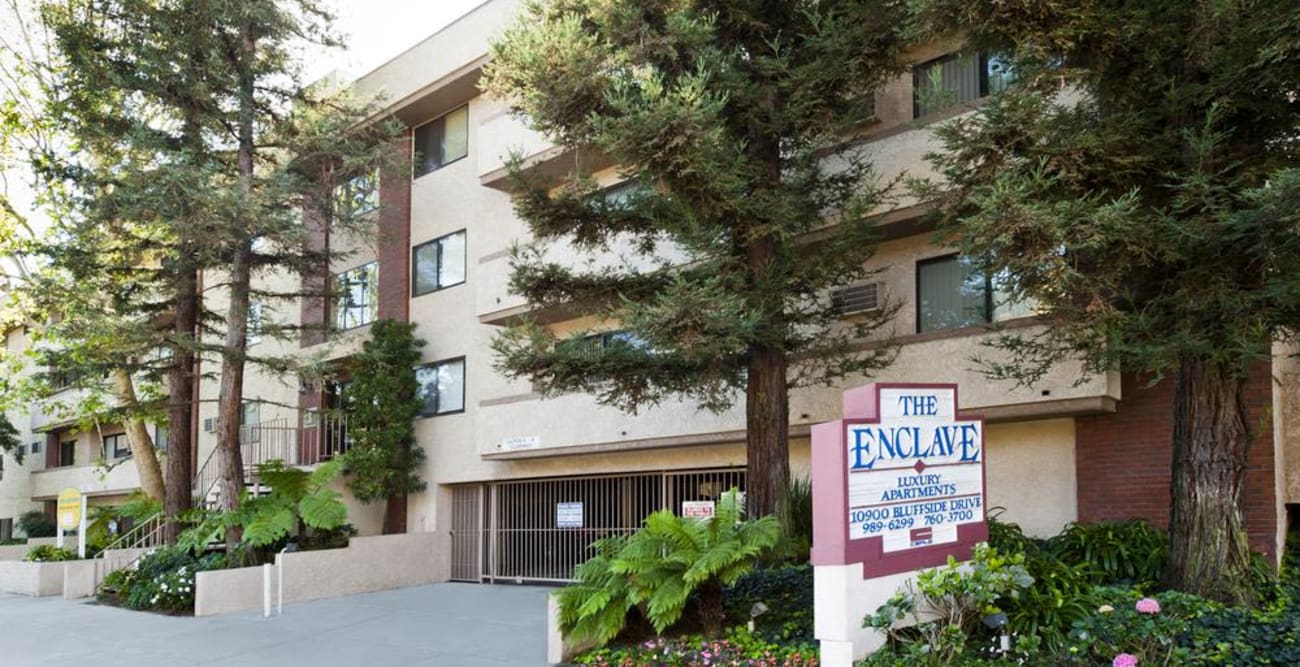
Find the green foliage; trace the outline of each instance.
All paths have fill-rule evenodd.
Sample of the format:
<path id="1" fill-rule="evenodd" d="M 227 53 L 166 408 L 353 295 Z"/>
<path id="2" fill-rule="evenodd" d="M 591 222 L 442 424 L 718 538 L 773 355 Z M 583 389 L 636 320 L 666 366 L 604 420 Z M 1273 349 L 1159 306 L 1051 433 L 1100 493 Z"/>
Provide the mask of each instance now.
<path id="1" fill-rule="evenodd" d="M 20 515 L 16 523 L 17 527 L 29 538 L 55 536 L 57 529 L 56 524 L 48 518 L 44 512 L 37 510 L 31 510 Z"/>
<path id="2" fill-rule="evenodd" d="M 18 431 L 5 414 L 0 411 L 0 455 L 7 453 L 11 456 L 17 464 L 22 465 L 26 454 L 25 443 L 20 440 Z"/>
<path id="3" fill-rule="evenodd" d="M 105 590 L 110 580 L 107 576 L 100 590 L 101 599 L 112 602 L 120 600 L 123 605 L 131 609 L 162 611 L 176 613 L 192 612 L 194 605 L 195 574 L 202 571 L 222 569 L 229 565 L 225 555 L 217 553 L 198 555 L 189 549 L 180 547 L 163 547 L 141 557 L 134 575 L 121 575 L 113 581 L 113 586 Z"/>
<path id="4" fill-rule="evenodd" d="M 808 563 L 813 534 L 812 490 L 810 478 L 805 477 L 791 479 L 777 511 L 777 515 L 782 527 L 781 539 L 772 551 L 773 558 L 794 564 Z"/>
<path id="5" fill-rule="evenodd" d="M 753 568 L 756 559 L 777 542 L 780 528 L 774 516 L 746 521 L 735 489 L 722 495 L 713 518 L 705 520 L 680 517 L 665 509 L 648 516 L 642 529 L 630 536 L 607 538 L 596 543 L 597 555 L 575 568 L 575 583 L 558 591 L 561 628 L 576 641 L 591 641 L 603 646 L 623 628 L 629 610 L 637 606 L 659 634 L 679 620 L 693 592 L 698 595 L 702 623 L 710 636 L 718 635 L 723 621 L 722 590 Z"/>
<path id="6" fill-rule="evenodd" d="M 138 569 L 124 568 L 107 573 L 96 592 L 96 598 L 110 604 L 125 606 L 126 599 L 138 579 Z"/>
<path id="7" fill-rule="evenodd" d="M 935 127 L 943 149 L 930 157 L 941 178 L 917 193 L 938 203 L 948 237 L 1013 299 L 1031 302 L 1051 326 L 1007 332 L 991 340 L 996 351 L 980 360 L 988 375 L 1033 385 L 1061 362 L 1081 363 L 1086 376 L 1118 371 L 1172 378 L 1176 393 L 1171 555 L 1166 578 L 1171 584 L 1225 601 L 1249 602 L 1253 594 L 1248 542 L 1242 520 L 1240 470 L 1246 467 L 1250 428 L 1245 380 L 1256 364 L 1269 364 L 1275 342 L 1296 340 L 1300 329 L 1300 272 L 1291 258 L 1300 256 L 1300 233 L 1295 214 L 1300 198 L 1300 156 L 1294 82 L 1300 79 L 1300 6 L 1292 0 L 1263 0 L 1247 3 L 1159 0 L 1119 3 L 1040 2 L 974 3 L 963 0 L 915 0 L 923 40 L 962 34 L 972 49 L 1003 54 L 1018 82 L 969 115 Z M 1224 480 L 1223 484 L 1191 492 L 1189 480 Z M 1232 406 L 1217 413 L 1209 405 Z"/>
<path id="8" fill-rule="evenodd" d="M 57 547 L 53 545 L 38 545 L 29 550 L 23 560 L 30 562 L 54 562 L 74 560 L 78 559 L 76 552 L 65 548 Z"/>
<path id="9" fill-rule="evenodd" d="M 497 369 L 509 377 L 527 379 L 545 397 L 577 391 L 593 394 L 599 403 L 632 412 L 676 396 L 714 411 L 726 410 L 748 391 L 750 457 L 774 462 L 771 476 L 750 475 L 746 498 L 755 514 L 774 513 L 788 475 L 788 388 L 824 384 L 880 369 L 893 360 L 892 347 L 854 345 L 889 322 L 894 305 L 847 320 L 826 295 L 830 288 L 868 278 L 877 222 L 870 216 L 892 196 L 861 151 L 844 147 L 844 137 L 868 122 L 874 93 L 902 71 L 904 3 L 887 0 L 729 4 L 723 10 L 704 3 L 647 3 L 636 0 L 530 0 L 492 46 L 483 85 L 560 146 L 573 151 L 573 169 L 554 178 L 514 160 L 509 164 L 516 213 L 527 225 L 531 241 L 512 252 L 510 289 L 534 306 L 618 326 L 627 336 L 595 347 L 585 341 L 604 330 L 574 331 L 562 337 L 538 321 L 526 319 L 493 338 Z M 590 154 L 609 159 L 629 185 L 606 193 L 591 175 Z M 572 248 L 582 256 L 576 261 L 561 261 L 556 248 Z"/>
<path id="10" fill-rule="evenodd" d="M 1059 534 L 1049 541 L 1047 549 L 1065 563 L 1086 564 L 1093 584 L 1125 584 L 1146 585 L 1160 581 L 1164 572 L 1169 552 L 1169 540 L 1167 534 L 1140 520 L 1130 520 L 1121 522 L 1101 521 L 1090 523 L 1072 522 Z"/>
<path id="11" fill-rule="evenodd" d="M 814 667 L 819 664 L 817 645 L 810 641 L 795 643 L 774 643 L 740 629 L 729 631 L 724 639 L 711 639 L 698 635 L 669 639 L 657 639 L 628 647 L 600 649 L 586 653 L 576 659 L 574 664 L 598 667 L 696 667 L 702 665 L 761 665 L 775 667 Z"/>
<path id="12" fill-rule="evenodd" d="M 347 512 L 340 493 L 328 486 L 341 474 L 343 463 L 336 459 L 320 464 L 310 472 L 287 466 L 282 461 L 274 460 L 259 464 L 258 473 L 262 483 L 271 488 L 271 494 L 255 497 L 244 496 L 236 510 L 196 510 L 190 518 L 194 525 L 183 532 L 177 540 L 176 547 L 191 553 L 200 553 L 227 533 L 231 527 L 242 527 L 244 548 L 266 547 L 283 540 L 303 528 L 327 531 L 339 529 L 346 524 Z"/>
<path id="13" fill-rule="evenodd" d="M 810 564 L 794 565 L 756 569 L 742 576 L 724 590 L 724 605 L 729 623 L 742 625 L 750 621 L 752 607 L 761 602 L 768 610 L 754 619 L 756 634 L 765 639 L 778 642 L 814 642 L 813 629 L 813 570 Z"/>
<path id="14" fill-rule="evenodd" d="M 987 644 L 993 633 L 981 624 L 985 616 L 1002 611 L 999 604 L 1005 599 L 1015 599 L 1035 582 L 1024 565 L 1024 554 L 1001 555 L 987 544 L 978 544 L 968 565 L 956 562 L 950 555 L 947 566 L 923 571 L 917 576 L 915 591 L 910 585 L 864 619 L 863 626 L 879 630 L 887 635 L 891 651 L 913 659 L 915 665 L 947 665 Z M 1017 650 L 1028 653 L 1037 652 L 1037 643 L 1030 641 L 1016 645 Z M 903 628 L 894 627 L 899 621 L 912 621 L 913 625 Z"/>
<path id="15" fill-rule="evenodd" d="M 413 335 L 415 324 L 382 318 L 371 325 L 370 338 L 364 342 L 362 352 L 353 359 L 351 366 L 352 381 L 348 388 L 344 410 L 348 417 L 348 434 L 354 443 L 342 458 L 349 476 L 347 487 L 362 503 L 401 497 L 427 488 L 419 470 L 426 456 L 414 437 L 414 420 L 423 408 L 415 368 L 421 360 L 420 349 L 425 343 Z"/>

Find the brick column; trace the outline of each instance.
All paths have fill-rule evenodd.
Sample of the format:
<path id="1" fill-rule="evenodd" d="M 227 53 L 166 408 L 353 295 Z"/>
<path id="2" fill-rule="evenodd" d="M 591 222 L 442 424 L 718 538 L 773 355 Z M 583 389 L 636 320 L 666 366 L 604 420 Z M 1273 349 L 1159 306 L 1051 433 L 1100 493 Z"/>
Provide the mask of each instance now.
<path id="1" fill-rule="evenodd" d="M 1148 388 L 1148 379 L 1125 374 L 1122 379 L 1122 398 L 1115 414 L 1077 418 L 1076 423 L 1076 455 L 1078 515 L 1079 521 L 1142 519 L 1166 529 L 1170 516 L 1174 381 L 1170 377 Z M 1265 363 L 1253 367 L 1246 385 L 1247 423 L 1253 434 L 1241 500 L 1251 547 L 1274 559 L 1277 524 L 1274 479 L 1274 443 L 1271 414 L 1272 403 L 1270 367 Z"/>
<path id="2" fill-rule="evenodd" d="M 409 318 L 411 240 L 410 223 L 411 197 L 411 169 L 412 131 L 408 130 L 399 138 L 392 142 L 390 159 L 385 162 L 380 174 L 378 236 L 378 317 L 405 321 Z"/>

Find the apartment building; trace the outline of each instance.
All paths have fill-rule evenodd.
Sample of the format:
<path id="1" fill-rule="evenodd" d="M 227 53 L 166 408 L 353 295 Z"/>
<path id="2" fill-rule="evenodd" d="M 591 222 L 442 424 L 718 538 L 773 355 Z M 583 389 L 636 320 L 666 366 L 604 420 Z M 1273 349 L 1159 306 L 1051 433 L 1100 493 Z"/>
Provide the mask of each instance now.
<path id="1" fill-rule="evenodd" d="M 591 540 L 635 528 L 649 511 L 715 497 L 744 480 L 744 404 L 720 414 L 701 411 L 691 402 L 668 402 L 633 415 L 597 405 L 592 397 L 578 394 L 542 399 L 527 382 L 510 381 L 494 371 L 490 340 L 531 307 L 508 291 L 510 245 L 527 235 L 505 190 L 506 155 L 519 150 L 533 169 L 561 169 L 575 160 L 477 88 L 491 39 L 514 14 L 518 0 L 491 0 L 355 82 L 359 93 L 379 95 L 409 130 L 394 147 L 398 165 L 351 180 L 339 195 L 351 205 L 375 212 L 379 233 L 373 242 L 332 235 L 322 220 L 318 242 L 353 251 L 328 271 L 349 295 L 342 302 L 268 306 L 259 313 L 264 320 L 329 324 L 337 333 L 258 343 L 343 365 L 365 339 L 369 323 L 383 316 L 412 321 L 427 344 L 419 370 L 427 409 L 416 425 L 429 489 L 408 499 L 407 529 L 450 534 L 451 577 L 467 581 L 565 580 Z M 1168 520 L 1172 386 L 1119 372 L 1080 381 L 1080 365 L 1063 364 L 1032 389 L 987 381 L 970 360 L 991 335 L 990 322 L 1014 329 L 1041 326 L 1028 307 L 1003 305 L 991 280 L 977 276 L 953 248 L 937 244 L 922 202 L 905 202 L 879 216 L 882 244 L 870 264 L 881 271 L 868 283 L 845 286 L 839 294 L 847 318 L 889 299 L 903 303 L 890 332 L 901 346 L 896 363 L 875 377 L 850 380 L 839 388 L 797 390 L 791 397 L 791 460 L 796 473 L 808 470 L 810 425 L 840 416 L 840 390 L 870 381 L 958 382 L 963 410 L 986 418 L 988 501 L 1032 534 L 1048 536 L 1070 521 L 1142 517 L 1161 525 Z M 968 111 L 1009 80 L 996 59 L 949 45 L 922 47 L 910 55 L 915 69 L 877 92 L 875 120 L 866 127 L 867 149 L 881 174 L 931 174 L 922 156 L 935 147 L 932 124 Z M 1243 501 L 1253 546 L 1268 554 L 1279 555 L 1289 504 L 1300 502 L 1300 365 L 1280 348 L 1272 364 L 1259 366 L 1251 381 L 1250 410 L 1256 433 Z M 335 414 L 347 380 L 321 385 L 249 370 L 244 458 L 250 463 L 273 458 L 310 466 L 347 448 L 346 419 Z M 216 381 L 204 381 L 197 432 L 200 476 L 214 444 Z M 382 506 L 352 503 L 350 519 L 364 535 L 379 532 Z M 609 329 L 598 322 L 534 312 L 557 333 Z M 921 84 L 938 76 L 956 94 L 939 102 L 920 95 Z M 33 474 L 31 500 L 46 500 L 58 471 Z M 601 184 L 618 183 L 617 165 L 594 165 Z"/>

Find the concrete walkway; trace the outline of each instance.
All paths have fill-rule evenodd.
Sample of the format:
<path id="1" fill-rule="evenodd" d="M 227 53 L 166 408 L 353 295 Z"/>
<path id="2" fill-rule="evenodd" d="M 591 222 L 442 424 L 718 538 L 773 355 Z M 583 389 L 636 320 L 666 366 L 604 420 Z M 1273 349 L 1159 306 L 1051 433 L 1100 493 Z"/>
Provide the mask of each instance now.
<path id="1" fill-rule="evenodd" d="M 85 665 L 93 667 L 172 665 L 272 665 L 353 666 L 420 665 L 448 667 L 543 667 L 546 663 L 545 598 L 550 589 L 541 587 L 480 585 L 447 583 L 285 606 L 283 616 L 264 619 L 258 614 L 238 614 L 202 618 L 170 617 L 54 598 L 32 598 L 0 594 L 0 665 Z"/>

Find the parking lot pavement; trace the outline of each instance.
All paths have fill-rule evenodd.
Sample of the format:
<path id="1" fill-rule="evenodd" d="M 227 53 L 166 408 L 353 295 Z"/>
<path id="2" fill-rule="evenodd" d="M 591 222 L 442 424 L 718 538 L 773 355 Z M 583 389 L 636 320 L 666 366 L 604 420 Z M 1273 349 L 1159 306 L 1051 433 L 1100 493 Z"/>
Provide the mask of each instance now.
<path id="1" fill-rule="evenodd" d="M 546 665 L 546 594 L 552 589 L 541 587 L 444 583 L 285 606 L 283 616 L 268 618 L 248 613 L 199 618 L 166 616 L 55 598 L 33 598 L 0 594 L 0 664 L 8 666 L 85 664 L 94 667 L 170 665 L 366 665 L 411 665 L 453 667 L 541 667 Z"/>

